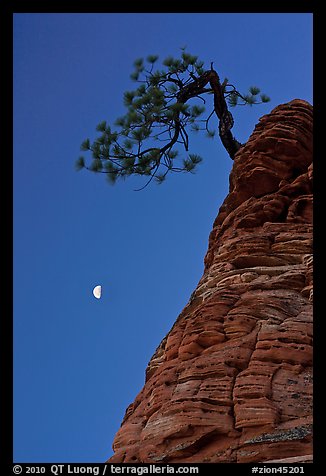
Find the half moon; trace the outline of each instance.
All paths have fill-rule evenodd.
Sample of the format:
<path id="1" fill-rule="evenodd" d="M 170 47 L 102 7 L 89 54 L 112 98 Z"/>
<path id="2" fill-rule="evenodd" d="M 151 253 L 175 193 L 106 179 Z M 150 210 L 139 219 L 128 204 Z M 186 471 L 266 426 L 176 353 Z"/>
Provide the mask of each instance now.
<path id="1" fill-rule="evenodd" d="M 94 287 L 93 292 L 94 297 L 98 299 L 100 299 L 101 295 L 101 285 L 97 285 L 99 286 Z"/>

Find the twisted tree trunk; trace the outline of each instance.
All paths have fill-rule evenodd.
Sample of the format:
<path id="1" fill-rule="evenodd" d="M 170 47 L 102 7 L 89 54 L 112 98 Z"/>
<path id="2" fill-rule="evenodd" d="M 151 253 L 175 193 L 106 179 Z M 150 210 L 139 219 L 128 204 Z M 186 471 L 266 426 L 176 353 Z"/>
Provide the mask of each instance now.
<path id="1" fill-rule="evenodd" d="M 228 109 L 224 94 L 224 84 L 221 84 L 217 73 L 211 66 L 211 69 L 203 73 L 199 78 L 195 78 L 194 81 L 185 86 L 178 95 L 178 102 L 185 103 L 191 98 L 206 92 L 212 92 L 214 95 L 214 111 L 219 120 L 219 135 L 222 143 L 232 160 L 233 160 L 236 153 L 240 148 L 242 144 L 236 140 L 231 131 L 234 124 L 233 116 Z M 211 89 L 207 89 L 206 86 L 209 82 Z"/>

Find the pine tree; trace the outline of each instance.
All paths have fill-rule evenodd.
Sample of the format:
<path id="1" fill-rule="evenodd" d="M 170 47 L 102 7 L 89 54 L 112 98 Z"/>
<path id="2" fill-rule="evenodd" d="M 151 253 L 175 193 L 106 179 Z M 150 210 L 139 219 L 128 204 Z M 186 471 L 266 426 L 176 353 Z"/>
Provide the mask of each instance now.
<path id="1" fill-rule="evenodd" d="M 136 89 L 124 92 L 123 101 L 127 111 L 125 115 L 116 119 L 114 124 L 117 130 L 113 130 L 105 121 L 100 122 L 95 129 L 101 134 L 91 143 L 89 137 L 81 143 L 81 150 L 90 152 L 91 160 L 88 166 L 84 156 L 80 156 L 76 163 L 76 170 L 86 169 L 98 173 L 105 173 L 110 183 L 132 175 L 143 175 L 148 178 L 141 190 L 146 187 L 154 178 L 157 183 L 162 183 L 169 172 L 193 172 L 202 159 L 199 155 L 189 153 L 189 131 L 196 132 L 205 131 L 207 137 L 211 138 L 215 137 L 215 130 L 209 126 L 213 117 L 217 118 L 219 136 L 224 147 L 232 160 L 241 146 L 231 132 L 234 123 L 232 115 L 228 108 L 240 105 L 250 105 L 268 102 L 270 98 L 264 94 L 259 94 L 261 89 L 255 86 L 250 86 L 248 94 L 242 94 L 225 78 L 222 84 L 212 62 L 209 70 L 204 68 L 204 63 L 183 49 L 180 58 L 169 56 L 162 61 L 162 68 L 156 68 L 158 55 L 149 55 L 146 59 L 140 58 L 134 61 L 134 70 L 130 77 L 137 85 Z M 211 111 L 204 119 L 206 101 L 203 96 L 209 94 L 213 96 Z"/>

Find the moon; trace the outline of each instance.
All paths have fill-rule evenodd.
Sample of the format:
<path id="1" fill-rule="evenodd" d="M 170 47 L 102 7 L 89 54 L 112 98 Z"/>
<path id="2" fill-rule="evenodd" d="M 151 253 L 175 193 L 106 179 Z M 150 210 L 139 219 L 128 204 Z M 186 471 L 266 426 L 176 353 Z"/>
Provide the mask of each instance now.
<path id="1" fill-rule="evenodd" d="M 95 286 L 93 290 L 93 294 L 95 298 L 100 299 L 101 297 L 101 285 L 96 285 L 98 286 Z"/>

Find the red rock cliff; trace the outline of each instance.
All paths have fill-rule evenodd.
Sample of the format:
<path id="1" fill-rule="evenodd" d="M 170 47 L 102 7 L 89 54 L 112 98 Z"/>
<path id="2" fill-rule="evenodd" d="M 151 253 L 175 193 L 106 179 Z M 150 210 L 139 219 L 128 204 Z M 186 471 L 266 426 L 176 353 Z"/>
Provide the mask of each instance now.
<path id="1" fill-rule="evenodd" d="M 270 114 L 261 118 L 249 140 L 237 153 L 230 177 L 230 191 L 220 209 L 210 235 L 204 273 L 190 299 L 169 333 L 162 341 L 148 365 L 145 386 L 128 409 L 113 444 L 114 453 L 109 462 L 146 463 L 216 462 L 311 461 L 312 455 L 312 105 L 299 99 L 276 107 Z"/>

